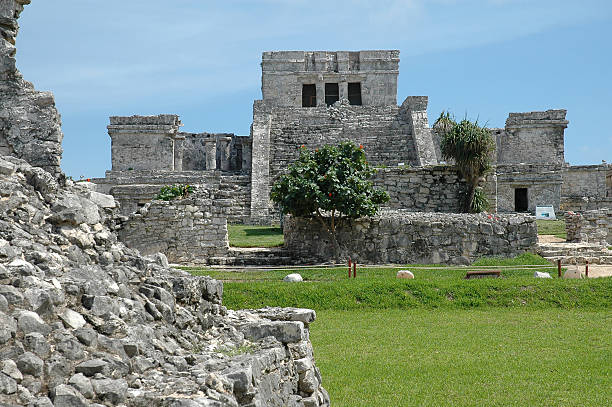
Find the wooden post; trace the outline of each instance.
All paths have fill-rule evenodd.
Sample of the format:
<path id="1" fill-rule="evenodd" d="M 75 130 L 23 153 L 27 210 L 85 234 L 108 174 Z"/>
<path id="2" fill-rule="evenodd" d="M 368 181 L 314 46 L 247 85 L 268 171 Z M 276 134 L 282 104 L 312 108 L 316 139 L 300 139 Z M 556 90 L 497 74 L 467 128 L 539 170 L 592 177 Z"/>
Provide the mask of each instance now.
<path id="1" fill-rule="evenodd" d="M 558 277 L 561 278 L 561 262 L 560 258 L 557 262 L 558 273 Z"/>
<path id="2" fill-rule="evenodd" d="M 588 278 L 589 272 L 589 263 L 587 259 L 586 261 L 585 274 L 586 278 Z"/>
<path id="3" fill-rule="evenodd" d="M 348 263 L 348 277 L 351 278 L 351 268 L 352 264 L 351 259 L 349 256 Z"/>
<path id="4" fill-rule="evenodd" d="M 356 263 L 353 263 L 353 278 L 356 278 Z"/>

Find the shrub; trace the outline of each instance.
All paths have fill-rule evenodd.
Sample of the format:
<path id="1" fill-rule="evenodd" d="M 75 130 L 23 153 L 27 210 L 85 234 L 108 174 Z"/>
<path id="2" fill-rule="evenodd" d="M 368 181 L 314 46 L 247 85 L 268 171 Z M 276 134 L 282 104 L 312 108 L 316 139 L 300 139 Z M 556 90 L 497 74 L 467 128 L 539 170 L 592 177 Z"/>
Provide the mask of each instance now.
<path id="1" fill-rule="evenodd" d="M 158 194 L 154 199 L 159 200 L 169 201 L 177 198 L 181 199 L 186 197 L 195 190 L 193 186 L 189 185 L 184 185 L 179 184 L 175 185 L 169 185 L 163 186 Z"/>

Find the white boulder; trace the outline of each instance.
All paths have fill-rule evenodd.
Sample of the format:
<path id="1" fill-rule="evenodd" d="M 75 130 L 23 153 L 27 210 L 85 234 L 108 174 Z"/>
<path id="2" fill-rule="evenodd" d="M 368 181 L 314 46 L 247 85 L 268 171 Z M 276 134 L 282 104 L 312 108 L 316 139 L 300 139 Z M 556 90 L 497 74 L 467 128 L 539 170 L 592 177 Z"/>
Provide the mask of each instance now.
<path id="1" fill-rule="evenodd" d="M 399 270 L 397 273 L 396 278 L 407 279 L 413 279 L 415 278 L 413 273 L 411 271 L 407 270 Z"/>
<path id="2" fill-rule="evenodd" d="M 552 278 L 550 274 L 546 272 L 541 272 L 535 271 L 534 273 L 534 277 L 537 278 L 545 278 L 549 279 Z"/>
<path id="3" fill-rule="evenodd" d="M 302 276 L 300 274 L 296 273 L 292 273 L 284 277 L 283 280 L 285 282 L 302 282 L 303 280 Z"/>

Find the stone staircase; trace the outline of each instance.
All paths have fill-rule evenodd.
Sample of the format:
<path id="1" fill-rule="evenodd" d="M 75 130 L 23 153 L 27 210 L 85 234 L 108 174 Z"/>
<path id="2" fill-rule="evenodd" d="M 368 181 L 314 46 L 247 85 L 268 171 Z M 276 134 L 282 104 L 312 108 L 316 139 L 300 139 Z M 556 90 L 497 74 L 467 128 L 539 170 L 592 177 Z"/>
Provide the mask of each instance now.
<path id="1" fill-rule="evenodd" d="M 587 260 L 591 264 L 612 264 L 612 251 L 605 246 L 588 243 L 539 243 L 535 252 L 551 262 L 556 262 L 561 259 L 562 264 L 585 264 Z"/>
<path id="2" fill-rule="evenodd" d="M 228 255 L 223 257 L 213 257 L 209 259 L 209 265 L 232 266 L 283 266 L 294 265 L 295 261 L 289 252 L 285 249 L 281 247 L 275 248 L 238 248 L 232 247 L 229 251 Z"/>

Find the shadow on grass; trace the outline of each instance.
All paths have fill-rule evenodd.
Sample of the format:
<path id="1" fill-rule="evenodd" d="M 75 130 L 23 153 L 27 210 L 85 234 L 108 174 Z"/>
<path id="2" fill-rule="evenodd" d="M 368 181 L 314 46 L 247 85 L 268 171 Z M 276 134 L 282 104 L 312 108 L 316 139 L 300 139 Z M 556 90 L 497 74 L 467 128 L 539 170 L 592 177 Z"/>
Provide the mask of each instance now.
<path id="1" fill-rule="evenodd" d="M 247 236 L 271 236 L 282 235 L 282 229 L 279 227 L 268 227 L 268 228 L 246 229 L 244 230 L 244 234 Z"/>

